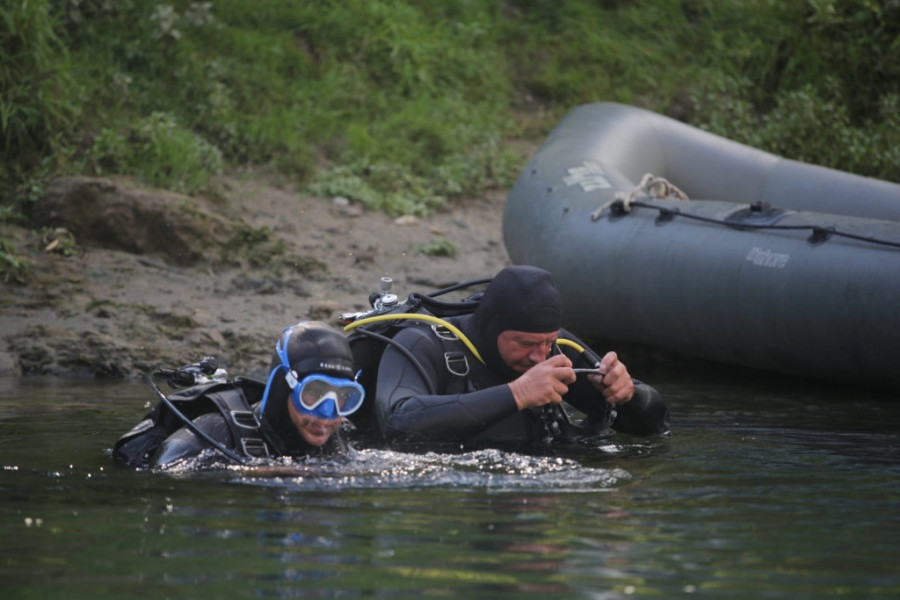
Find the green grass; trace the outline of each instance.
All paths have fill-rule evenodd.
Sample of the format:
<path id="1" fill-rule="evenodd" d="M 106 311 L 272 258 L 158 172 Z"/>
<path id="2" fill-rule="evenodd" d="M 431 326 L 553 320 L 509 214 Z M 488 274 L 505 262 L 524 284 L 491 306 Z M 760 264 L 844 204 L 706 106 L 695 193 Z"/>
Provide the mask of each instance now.
<path id="1" fill-rule="evenodd" d="M 0 8 L 0 203 L 22 215 L 48 179 L 64 174 L 129 174 L 148 184 L 189 193 L 202 192 L 217 172 L 248 167 L 274 170 L 321 195 L 342 195 L 391 214 L 427 214 L 463 196 L 510 185 L 527 158 L 508 150 L 516 138 L 542 139 L 561 116 L 578 104 L 603 100 L 625 102 L 668 114 L 733 139 L 789 157 L 900 182 L 900 7 L 875 0 L 496 0 L 305 0 L 221 0 L 214 2 L 127 0 L 12 0 Z"/>

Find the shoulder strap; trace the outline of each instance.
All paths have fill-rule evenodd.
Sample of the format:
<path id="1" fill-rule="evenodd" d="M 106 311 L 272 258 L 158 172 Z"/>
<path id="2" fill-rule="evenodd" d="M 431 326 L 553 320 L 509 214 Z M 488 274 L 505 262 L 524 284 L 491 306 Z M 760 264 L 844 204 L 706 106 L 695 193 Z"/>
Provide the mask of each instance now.
<path id="1" fill-rule="evenodd" d="M 266 458 L 271 455 L 269 448 L 260 432 L 260 424 L 241 387 L 237 385 L 231 389 L 223 390 L 208 394 L 209 399 L 214 403 L 226 421 L 235 444 L 235 448 L 242 451 L 246 456 Z"/>
<path id="2" fill-rule="evenodd" d="M 430 328 L 443 345 L 445 366 L 450 374 L 457 377 L 466 377 L 469 373 L 469 368 L 468 359 L 465 352 L 465 347 L 461 339 L 453 332 L 442 325 L 436 324 L 431 324 Z"/>
<path id="3" fill-rule="evenodd" d="M 446 394 L 454 394 L 461 393 L 465 390 L 470 372 L 469 358 L 466 346 L 459 336 L 448 328 L 436 323 L 410 322 L 408 326 L 439 342 L 443 352 L 443 360 L 445 368 L 437 387 Z"/>

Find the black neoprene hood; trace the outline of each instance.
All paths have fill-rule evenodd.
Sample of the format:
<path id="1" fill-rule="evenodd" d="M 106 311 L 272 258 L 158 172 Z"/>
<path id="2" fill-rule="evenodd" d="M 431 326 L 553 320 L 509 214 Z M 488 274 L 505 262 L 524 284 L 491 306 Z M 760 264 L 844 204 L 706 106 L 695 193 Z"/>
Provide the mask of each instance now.
<path id="1" fill-rule="evenodd" d="M 511 330 L 532 333 L 552 333 L 561 329 L 562 313 L 561 298 L 551 274 L 547 271 L 536 267 L 520 265 L 505 268 L 496 275 L 486 289 L 477 309 L 463 325 L 463 330 L 479 350 L 489 368 L 510 380 L 518 375 L 505 363 L 500 355 L 497 340 L 500 333 Z"/>
<path id="2" fill-rule="evenodd" d="M 479 306 L 475 312 L 475 319 L 483 326 L 492 320 L 497 333 L 512 330 L 533 333 L 550 333 L 558 331 L 561 327 L 562 313 L 561 299 L 552 276 L 548 271 L 532 266 L 512 266 L 502 270 L 496 275 L 488 286 Z"/>
<path id="3" fill-rule="evenodd" d="M 288 337 L 288 332 L 283 333 L 280 340 L 281 345 L 287 338 L 287 356 L 290 367 L 296 374 L 298 380 L 313 373 L 352 379 L 355 373 L 353 355 L 345 336 L 325 323 L 316 321 L 305 321 L 293 327 Z M 287 399 L 291 391 L 285 379 L 286 372 L 281 358 L 276 350 L 270 364 L 270 373 L 274 370 L 279 370 L 272 379 L 262 416 L 262 424 L 268 435 L 280 452 L 287 453 L 296 448 L 303 448 L 305 444 L 292 422 L 289 415 Z"/>

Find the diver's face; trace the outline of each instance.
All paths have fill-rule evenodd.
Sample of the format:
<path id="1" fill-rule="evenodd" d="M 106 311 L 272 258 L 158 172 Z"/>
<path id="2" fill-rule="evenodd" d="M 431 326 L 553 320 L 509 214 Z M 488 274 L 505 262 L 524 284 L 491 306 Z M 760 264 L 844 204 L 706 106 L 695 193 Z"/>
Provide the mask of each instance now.
<path id="1" fill-rule="evenodd" d="M 336 419 L 322 419 L 312 415 L 300 413 L 294 406 L 289 397 L 286 400 L 290 417 L 295 426 L 303 439 L 309 444 L 317 447 L 324 445 L 341 424 L 342 419 L 339 415 Z"/>
<path id="2" fill-rule="evenodd" d="M 546 360 L 560 332 L 542 333 L 532 333 L 510 330 L 500 333 L 497 340 L 500 356 L 507 365 L 516 372 L 523 373 L 535 365 Z"/>

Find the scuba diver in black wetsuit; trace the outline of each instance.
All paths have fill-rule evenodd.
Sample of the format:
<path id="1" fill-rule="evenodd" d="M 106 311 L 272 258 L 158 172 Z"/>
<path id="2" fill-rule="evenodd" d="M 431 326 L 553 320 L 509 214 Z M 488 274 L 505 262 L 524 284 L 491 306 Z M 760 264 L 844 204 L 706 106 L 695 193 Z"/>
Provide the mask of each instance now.
<path id="1" fill-rule="evenodd" d="M 193 387 L 165 397 L 146 418 L 116 443 L 113 454 L 119 464 L 140 467 L 160 467 L 182 459 L 197 456 L 206 449 L 213 449 L 235 462 L 244 462 L 253 457 L 285 456 L 300 457 L 315 453 L 326 453 L 340 448 L 339 429 L 343 417 L 356 411 L 364 401 L 363 387 L 356 382 L 353 355 L 344 335 L 323 323 L 307 321 L 285 329 L 277 342 L 267 383 L 238 377 L 233 382 L 222 382 Z"/>
<path id="2" fill-rule="evenodd" d="M 392 344 L 387 346 L 379 366 L 374 407 L 381 433 L 389 442 L 422 446 L 451 443 L 457 446 L 491 447 L 528 444 L 551 439 L 587 439 L 613 430 L 640 435 L 660 434 L 668 432 L 668 408 L 656 390 L 633 379 L 613 351 L 600 358 L 561 327 L 561 300 L 551 274 L 535 267 L 517 266 L 505 268 L 492 279 L 473 314 L 446 319 L 470 341 L 473 347 L 459 345 L 466 360 L 450 362 L 445 331 L 439 336 L 436 329 L 418 325 L 404 327 L 393 337 L 396 344 L 410 351 L 418 364 Z M 576 425 L 563 413 L 566 404 L 583 413 L 583 421 Z"/>

